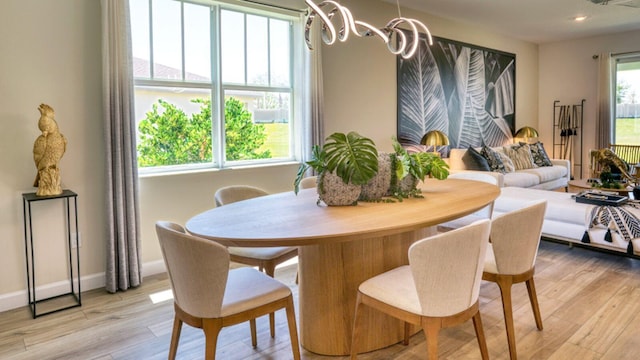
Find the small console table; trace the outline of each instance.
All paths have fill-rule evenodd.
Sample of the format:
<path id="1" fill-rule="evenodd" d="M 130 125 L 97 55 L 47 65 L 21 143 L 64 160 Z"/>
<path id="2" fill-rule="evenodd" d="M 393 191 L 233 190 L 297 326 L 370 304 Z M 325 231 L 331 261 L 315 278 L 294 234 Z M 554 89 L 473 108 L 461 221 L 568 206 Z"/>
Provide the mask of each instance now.
<path id="1" fill-rule="evenodd" d="M 22 194 L 23 202 L 25 251 L 27 274 L 28 302 L 34 319 L 39 316 L 48 314 L 74 307 L 81 306 L 80 273 L 79 241 L 78 222 L 77 199 L 77 194 L 70 190 L 63 190 L 62 194 L 49 196 L 37 196 L 35 192 Z M 54 200 L 56 199 L 62 199 L 65 205 L 66 216 L 67 254 L 69 282 L 69 291 L 61 294 L 37 300 L 36 293 L 35 262 L 35 254 L 32 223 L 32 215 L 31 208 L 33 202 Z M 37 306 L 45 302 L 49 302 L 54 305 L 39 313 L 37 311 Z M 71 221 L 71 199 L 73 199 L 73 204 L 74 222 Z M 72 234 L 75 234 L 75 242 L 72 244 Z M 73 252 L 75 243 L 75 257 Z"/>

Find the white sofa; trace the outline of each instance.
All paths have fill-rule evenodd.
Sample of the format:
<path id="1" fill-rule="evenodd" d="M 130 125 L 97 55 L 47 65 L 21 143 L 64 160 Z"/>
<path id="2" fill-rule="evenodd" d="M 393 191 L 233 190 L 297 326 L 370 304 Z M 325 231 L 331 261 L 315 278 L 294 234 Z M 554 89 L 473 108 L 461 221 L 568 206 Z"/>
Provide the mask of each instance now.
<path id="1" fill-rule="evenodd" d="M 559 159 L 550 159 L 553 166 L 547 166 L 521 170 L 517 170 L 514 172 L 504 174 L 497 172 L 487 172 L 496 177 L 500 187 L 516 187 L 537 189 L 550 190 L 561 188 L 567 188 L 571 176 L 569 160 Z M 467 151 L 467 149 L 454 149 L 450 149 L 449 159 L 450 173 L 454 173 L 466 171 L 478 171 L 467 169 L 463 160 L 463 156 Z M 503 152 L 502 147 L 493 147 L 495 151 Z"/>
<path id="2" fill-rule="evenodd" d="M 607 227 L 599 225 L 589 229 L 592 211 L 595 206 L 576 202 L 571 193 L 548 191 L 533 189 L 524 189 L 516 187 L 502 187 L 500 196 L 495 200 L 492 217 L 524 207 L 532 201 L 544 199 L 548 201 L 542 231 L 543 237 L 600 249 L 604 249 L 626 254 L 629 243 L 622 236 L 615 231 L 611 231 L 611 242 L 604 240 L 607 232 Z M 640 237 L 632 240 L 635 257 L 640 255 Z M 640 210 L 628 207 L 624 207 L 638 218 L 640 218 Z M 586 230 L 588 234 L 589 243 L 582 242 Z"/>

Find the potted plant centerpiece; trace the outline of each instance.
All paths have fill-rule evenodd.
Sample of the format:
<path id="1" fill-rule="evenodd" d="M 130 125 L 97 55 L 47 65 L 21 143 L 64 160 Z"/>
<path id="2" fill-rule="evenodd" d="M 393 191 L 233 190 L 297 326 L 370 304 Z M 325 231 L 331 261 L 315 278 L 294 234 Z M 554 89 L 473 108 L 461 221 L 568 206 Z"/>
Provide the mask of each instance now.
<path id="1" fill-rule="evenodd" d="M 393 157 L 392 164 L 393 169 L 391 185 L 389 189 L 388 195 L 400 199 L 411 197 L 422 197 L 421 192 L 417 187 L 418 181 L 424 181 L 425 177 L 428 176 L 441 180 L 446 179 L 449 174 L 449 166 L 438 154 L 430 152 L 422 152 L 408 153 L 406 149 L 394 138 L 393 145 L 395 153 Z"/>
<path id="2" fill-rule="evenodd" d="M 348 134 L 340 133 L 335 133 L 327 137 L 325 144 L 321 147 L 316 145 L 312 150 L 312 159 L 300 165 L 294 184 L 294 188 L 296 195 L 299 190 L 299 184 L 307 170 L 311 168 L 315 170 L 318 176 L 318 202 L 322 201 L 329 206 L 355 205 L 360 194 L 362 186 L 368 182 L 378 173 L 378 153 L 373 141 L 355 132 L 349 132 Z"/>

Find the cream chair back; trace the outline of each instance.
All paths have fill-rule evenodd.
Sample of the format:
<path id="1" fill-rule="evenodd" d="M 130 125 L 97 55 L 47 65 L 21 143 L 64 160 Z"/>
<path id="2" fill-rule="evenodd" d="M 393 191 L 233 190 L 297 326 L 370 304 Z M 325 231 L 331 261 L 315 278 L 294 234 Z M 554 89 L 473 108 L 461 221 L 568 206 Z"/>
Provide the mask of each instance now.
<path id="1" fill-rule="evenodd" d="M 180 308 L 192 315 L 203 318 L 216 318 L 221 316 L 221 311 L 229 270 L 229 254 L 225 247 L 215 242 L 206 240 L 187 234 L 181 226 L 173 223 L 160 221 L 156 223 L 156 231 L 167 270 L 170 280 L 175 302 Z"/>
<path id="2" fill-rule="evenodd" d="M 311 177 L 306 177 L 301 180 L 300 183 L 299 187 L 302 189 L 315 188 L 317 185 L 317 176 L 309 176 Z"/>
<path id="3" fill-rule="evenodd" d="M 491 222 L 486 219 L 478 221 L 466 226 L 416 242 L 409 248 L 409 261 L 411 270 L 424 316 L 435 317 L 443 317 L 453 315 L 469 308 L 478 300 L 485 255 L 489 237 Z"/>
<path id="4" fill-rule="evenodd" d="M 520 209 L 500 215 L 493 219 L 490 237 L 498 273 L 501 274 L 512 275 L 524 273 L 534 267 L 540 241 L 542 226 L 546 209 L 546 200 L 539 201 Z"/>
<path id="5" fill-rule="evenodd" d="M 256 187 L 245 185 L 234 185 L 221 188 L 216 192 L 214 197 L 216 206 L 220 206 L 228 204 L 235 202 L 249 199 L 261 196 L 269 195 L 266 191 Z"/>

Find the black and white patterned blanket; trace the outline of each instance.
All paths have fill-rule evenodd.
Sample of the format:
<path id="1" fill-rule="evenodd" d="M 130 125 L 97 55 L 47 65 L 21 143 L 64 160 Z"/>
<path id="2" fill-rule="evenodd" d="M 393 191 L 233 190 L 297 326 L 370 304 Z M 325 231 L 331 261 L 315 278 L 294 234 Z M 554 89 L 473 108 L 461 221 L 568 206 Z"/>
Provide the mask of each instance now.
<path id="1" fill-rule="evenodd" d="M 627 248 L 627 254 L 634 255 L 633 243 L 632 240 L 640 237 L 640 220 L 629 209 L 640 209 L 640 203 L 636 202 L 629 202 L 622 206 L 595 206 L 592 210 L 590 216 L 589 226 L 582 239 L 582 243 L 590 243 L 590 239 L 588 230 L 598 226 L 606 227 L 607 231 L 604 238 L 605 241 L 612 242 L 611 232 L 612 230 L 619 234 L 621 238 L 628 243 Z"/>

